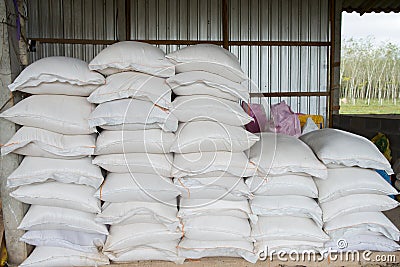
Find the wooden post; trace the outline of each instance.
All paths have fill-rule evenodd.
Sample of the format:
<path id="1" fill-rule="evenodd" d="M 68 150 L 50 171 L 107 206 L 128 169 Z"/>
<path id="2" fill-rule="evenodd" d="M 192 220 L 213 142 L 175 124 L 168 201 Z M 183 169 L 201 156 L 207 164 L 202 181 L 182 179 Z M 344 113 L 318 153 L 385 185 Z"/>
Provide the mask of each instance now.
<path id="1" fill-rule="evenodd" d="M 27 210 L 27 206 L 8 195 L 12 190 L 6 187 L 7 178 L 18 166 L 20 162 L 20 157 L 13 153 L 0 158 L 0 168 L 1 190 L 3 217 L 5 232 L 6 247 L 8 252 L 9 263 L 18 265 L 26 259 L 29 251 L 27 245 L 19 240 L 25 232 L 17 229 Z M 5 109 L 13 105 L 15 101 L 15 97 L 11 93 L 7 87 L 19 73 L 21 68 L 18 51 L 19 51 L 19 42 L 17 38 L 17 29 L 15 25 L 16 12 L 13 1 L 9 0 L 0 0 L 0 13 L 3 24 L 0 28 L 0 34 L 2 37 L 2 41 L 0 44 L 2 59 L 0 63 L 0 104 Z M 0 118 L 0 143 L 4 144 L 13 136 L 17 129 L 15 124 Z"/>
<path id="2" fill-rule="evenodd" d="M 125 0 L 125 35 L 125 40 L 130 40 L 131 38 L 131 1 L 129 0 Z"/>
<path id="3" fill-rule="evenodd" d="M 333 122 L 333 113 L 334 85 L 334 73 L 335 67 L 334 69 L 335 47 L 334 48 L 335 40 L 335 2 L 337 1 L 331 0 L 329 2 L 330 18 L 329 23 L 330 21 L 330 40 L 331 44 L 330 49 L 329 72 L 329 100 L 328 104 L 329 108 L 328 113 L 328 126 L 332 128 Z"/>
<path id="4" fill-rule="evenodd" d="M 126 0 L 118 0 L 117 3 L 117 21 L 116 19 L 117 25 L 117 39 L 118 41 L 122 41 L 127 40 L 127 29 L 126 24 L 127 26 L 126 19 Z"/>
<path id="5" fill-rule="evenodd" d="M 228 0 L 222 0 L 222 24 L 223 42 L 223 47 L 228 50 L 229 48 L 229 25 L 228 6 Z"/>
<path id="6" fill-rule="evenodd" d="M 336 0 L 335 7 L 335 13 L 334 24 L 335 22 L 334 34 L 335 36 L 333 46 L 334 46 L 333 69 L 333 84 L 332 88 L 333 92 L 332 97 L 333 97 L 332 101 L 333 107 L 332 105 L 332 110 L 333 114 L 339 114 L 340 104 L 340 70 L 341 48 L 341 33 L 342 11 L 342 2 Z"/>

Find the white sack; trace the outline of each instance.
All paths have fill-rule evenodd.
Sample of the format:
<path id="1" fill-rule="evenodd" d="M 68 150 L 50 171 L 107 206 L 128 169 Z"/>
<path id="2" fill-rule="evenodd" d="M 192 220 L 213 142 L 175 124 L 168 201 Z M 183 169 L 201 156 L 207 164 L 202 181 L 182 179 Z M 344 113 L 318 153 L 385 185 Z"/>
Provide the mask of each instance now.
<path id="1" fill-rule="evenodd" d="M 167 108 L 171 108 L 171 90 L 163 78 L 155 77 L 147 74 L 135 72 L 123 72 L 106 77 L 106 83 L 94 91 L 88 98 L 89 102 L 97 104 L 119 99 L 130 98 L 149 101 L 162 107 Z"/>
<path id="2" fill-rule="evenodd" d="M 320 204 L 321 208 L 323 212 L 323 221 L 327 222 L 335 218 L 341 217 L 345 215 L 357 212 L 369 212 L 386 211 L 395 208 L 400 204 L 395 200 L 385 195 L 367 194 L 354 194 L 335 199 L 335 200 L 325 202 Z"/>
<path id="3" fill-rule="evenodd" d="M 108 237 L 103 251 L 105 252 L 117 253 L 121 253 L 126 252 L 138 246 L 148 244 L 172 241 L 179 240 L 182 236 L 182 232 L 179 230 L 174 231 L 170 231 L 167 227 L 161 224 L 155 223 L 135 223 L 137 224 L 118 225 L 114 225 L 110 227 L 110 234 Z"/>
<path id="4" fill-rule="evenodd" d="M 257 216 L 252 215 L 249 204 L 247 200 L 237 201 L 222 200 L 208 199 L 189 199 L 181 198 L 180 203 L 180 208 L 177 216 L 182 219 L 191 219 L 198 216 L 215 216 L 234 217 L 244 219 L 249 219 L 254 222 L 258 221 L 257 220 Z"/>
<path id="5" fill-rule="evenodd" d="M 347 251 L 366 250 L 384 252 L 395 251 L 400 250 L 400 245 L 396 242 L 384 236 L 380 235 L 362 234 L 363 235 L 357 234 L 359 235 L 349 236 L 346 239 L 342 238 L 332 240 L 326 243 L 325 246 L 327 248 L 331 248 L 338 251 Z M 338 248 L 338 244 L 345 244 L 345 247 L 343 249 L 340 245 Z"/>
<path id="6" fill-rule="evenodd" d="M 165 132 L 160 129 L 150 129 L 146 130 L 126 131 L 112 131 L 104 130 L 97 136 L 95 153 L 96 155 L 130 153 L 140 153 L 144 152 L 151 153 L 170 153 L 170 148 L 175 139 L 175 135 L 172 133 Z"/>
<path id="7" fill-rule="evenodd" d="M 247 131 L 242 126 L 233 126 L 211 121 L 192 121 L 194 122 L 181 123 L 177 129 L 175 141 L 171 148 L 171 152 L 180 153 L 210 152 L 221 151 L 241 152 L 250 148 L 255 142 L 259 140 L 259 137 Z"/>
<path id="8" fill-rule="evenodd" d="M 319 194 L 319 202 L 321 203 L 337 199 L 337 198 L 354 194 L 368 194 L 391 195 L 398 194 L 397 190 L 381 177 L 377 172 L 373 170 L 354 167 L 347 167 L 345 168 L 340 168 L 328 169 L 328 178 L 325 180 L 320 180 L 316 179 L 315 182 L 318 188 Z"/>
<path id="9" fill-rule="evenodd" d="M 34 86 L 25 86 L 16 90 L 35 95 L 62 95 L 87 97 L 95 90 L 101 85 L 99 84 L 93 84 L 83 85 L 71 84 L 67 82 L 43 82 L 38 85 Z M 106 83 L 104 79 L 101 84 Z M 103 79 L 105 78 L 100 75 Z"/>
<path id="10" fill-rule="evenodd" d="M 257 254 L 261 257 L 279 255 L 279 253 L 293 253 L 293 251 L 300 253 L 307 251 L 307 252 L 312 251 L 317 253 L 324 249 L 324 242 L 311 241 L 297 240 L 263 240 L 255 243 L 255 250 Z"/>
<path id="11" fill-rule="evenodd" d="M 180 223 L 177 214 L 178 211 L 176 205 L 170 205 L 158 202 L 142 202 L 136 201 L 132 202 L 116 203 L 105 202 L 102 207 L 102 212 L 96 216 L 95 222 L 112 225 L 116 224 L 121 225 L 139 223 L 159 223 L 164 225 L 169 228 L 167 229 L 174 230 L 179 227 Z"/>
<path id="12" fill-rule="evenodd" d="M 131 172 L 157 174 L 161 176 L 167 177 L 171 177 L 171 171 L 173 159 L 172 153 L 168 154 L 132 153 L 125 154 L 118 154 L 102 155 L 98 156 L 93 159 L 92 163 L 97 165 L 110 172 L 121 173 L 126 173 Z"/>
<path id="13" fill-rule="evenodd" d="M 205 241 L 206 240 L 234 241 L 244 240 L 251 241 L 253 240 L 250 238 L 251 230 L 250 225 L 248 219 L 240 218 L 232 216 L 221 216 L 219 215 L 213 216 L 206 215 L 204 216 L 187 217 L 182 220 L 184 235 L 186 238 Z"/>
<path id="14" fill-rule="evenodd" d="M 301 140 L 308 144 L 321 161 L 326 164 L 336 164 L 348 166 L 358 166 L 363 168 L 367 168 L 384 170 L 389 174 L 393 174 L 393 171 L 388 161 L 374 144 L 367 139 L 358 135 L 336 129 L 327 128 L 311 132 L 300 137 Z"/>
<path id="15" fill-rule="evenodd" d="M 254 164 L 250 163 L 245 153 L 243 152 L 234 153 L 230 152 L 204 152 L 200 153 L 174 154 L 174 162 L 172 172 L 172 176 L 178 178 L 188 176 L 200 175 L 218 171 L 231 175 L 242 177 L 252 176 L 255 172 L 256 168 Z"/>
<path id="16" fill-rule="evenodd" d="M 156 174 L 136 173 L 109 173 L 106 178 L 104 183 L 101 187 L 95 194 L 96 197 L 104 201 L 111 202 L 147 201 L 167 202 L 172 204 L 176 203 L 176 197 L 181 194 L 177 187 L 173 184 L 171 179 L 169 178 L 162 177 Z"/>
<path id="17" fill-rule="evenodd" d="M 1 147 L 1 153 L 3 156 L 12 152 L 18 154 L 29 156 L 52 158 L 63 158 L 67 159 L 82 158 L 86 156 L 94 154 L 95 142 L 95 135 L 64 135 L 42 129 L 25 126 L 17 131 L 6 144 Z"/>
<path id="18" fill-rule="evenodd" d="M 172 132 L 176 131 L 177 127 L 177 125 L 172 127 L 176 130 L 169 129 L 165 129 L 166 125 L 170 126 L 172 126 L 171 121 L 172 120 L 166 119 L 169 121 L 165 124 L 167 125 L 162 124 L 156 123 L 143 123 L 145 124 L 139 123 L 126 123 L 114 125 L 102 125 L 101 128 L 105 130 L 116 131 L 136 131 L 140 130 L 140 131 L 152 129 L 163 129 L 163 131 L 168 132 Z M 173 119 L 174 122 L 176 120 L 174 119 Z M 175 125 L 175 122 L 172 123 Z M 169 115 L 172 116 L 174 115 Z"/>
<path id="19" fill-rule="evenodd" d="M 244 85 L 232 81 L 217 74 L 214 74 L 207 71 L 192 71 L 188 72 L 180 73 L 167 79 L 166 81 L 172 89 L 175 94 L 181 96 L 195 96 L 202 95 L 213 96 L 217 98 L 231 100 L 236 102 L 239 100 L 246 101 L 250 98 L 248 90 Z"/>
<path id="20" fill-rule="evenodd" d="M 109 264 L 109 260 L 106 256 L 101 253 L 87 253 L 65 248 L 57 247 L 53 247 L 41 246 L 35 248 L 28 258 L 19 266 L 22 267 L 44 267 L 67 266 L 100 266 Z"/>
<path id="21" fill-rule="evenodd" d="M 91 127 L 98 126 L 105 128 L 104 126 L 118 126 L 123 130 L 135 130 L 153 128 L 156 126 L 168 132 L 175 132 L 178 126 L 178 121 L 167 109 L 157 106 L 150 102 L 136 99 L 122 99 L 116 100 L 99 104 L 91 114 L 88 121 Z M 134 126 L 129 126 L 133 124 Z"/>
<path id="22" fill-rule="evenodd" d="M 270 216 L 266 217 L 262 216 L 264 217 L 259 217 L 256 225 L 252 225 L 252 237 L 258 241 L 267 240 L 292 240 L 318 242 L 324 242 L 329 240 L 329 236 L 325 234 L 321 228 L 310 218 L 306 218 L 289 216 Z"/>
<path id="23" fill-rule="evenodd" d="M 287 174 L 288 172 L 309 174 L 309 175 L 324 179 L 327 177 L 327 171 L 325 165 L 320 162 L 315 156 L 312 150 L 304 143 L 300 140 L 298 138 L 282 134 L 265 132 L 260 134 L 260 139 L 249 151 L 249 155 L 250 161 L 257 165 L 261 176 L 270 175 L 276 175 Z"/>
<path id="24" fill-rule="evenodd" d="M 68 160 L 26 156 L 22 161 L 18 168 L 7 178 L 7 187 L 13 188 L 16 187 L 36 183 L 40 183 L 48 181 L 57 181 L 63 183 L 69 183 L 87 185 L 97 189 L 102 183 L 104 179 L 101 170 L 98 166 L 92 164 L 92 159 L 88 157 L 80 159 L 72 159 Z"/>
<path id="25" fill-rule="evenodd" d="M 306 122 L 302 128 L 302 135 L 303 135 L 310 132 L 314 131 L 319 130 L 319 128 L 316 124 L 311 117 L 308 117 L 306 121 Z"/>
<path id="26" fill-rule="evenodd" d="M 250 190 L 254 195 L 259 196 L 274 196 L 297 195 L 304 196 L 312 198 L 318 198 L 318 191 L 314 181 L 311 176 L 302 175 L 294 174 L 282 174 L 284 175 L 274 176 L 269 175 L 265 177 L 254 176 L 246 179 L 245 183 L 247 184 Z"/>
<path id="27" fill-rule="evenodd" d="M 174 183 L 178 188 L 181 192 L 181 197 L 189 199 L 213 199 L 236 200 L 246 200 L 253 197 L 243 179 L 243 178 L 225 174 L 221 176 L 211 176 L 199 178 L 188 177 L 190 178 L 178 178 L 174 179 Z"/>
<path id="28" fill-rule="evenodd" d="M 208 241 L 192 240 L 184 237 L 178 246 L 178 255 L 183 258 L 198 259 L 206 257 L 241 257 L 248 261 L 252 263 L 256 263 L 258 257 L 253 251 L 253 243 L 248 241 L 240 240 L 242 241 Z"/>
<path id="29" fill-rule="evenodd" d="M 197 45 L 189 46 L 171 53 L 165 56 L 176 64 L 175 68 L 177 73 L 193 71 L 205 71 L 217 74 L 238 83 L 247 79 L 247 76 L 243 72 L 237 57 L 227 50 L 219 46 L 211 44 L 199 44 Z"/>
<path id="30" fill-rule="evenodd" d="M 122 123 L 124 124 L 110 125 L 102 125 L 101 128 L 105 130 L 116 131 L 135 131 L 139 130 L 144 131 L 142 130 L 157 129 L 161 129 L 162 127 L 157 123 L 147 123 L 143 124 L 139 123 Z M 172 131 L 163 129 L 165 130 L 163 131 L 174 132 Z"/>
<path id="31" fill-rule="evenodd" d="M 394 224 L 381 212 L 357 212 L 337 217 L 325 223 L 324 228 L 325 232 L 333 238 L 339 238 L 345 235 L 356 235 L 363 232 L 368 231 L 378 233 L 384 235 L 389 238 L 398 241 L 400 238 L 400 232 Z"/>
<path id="32" fill-rule="evenodd" d="M 169 261 L 174 262 L 177 264 L 182 264 L 185 259 L 181 257 L 178 257 L 177 252 L 178 241 L 171 241 L 167 242 L 148 244 L 142 245 L 135 247 L 128 251 L 124 253 L 116 253 L 104 252 L 113 262 L 124 263 L 130 263 L 136 261 L 148 261 L 152 260 L 163 261 Z"/>
<path id="33" fill-rule="evenodd" d="M 109 75 L 124 71 L 137 71 L 160 77 L 169 77 L 175 75 L 175 70 L 173 64 L 166 59 L 163 51 L 157 47 L 143 42 L 127 41 L 122 41 L 109 46 L 101 51 L 89 64 L 89 68 L 92 70 L 96 70 L 105 75 Z"/>
<path id="34" fill-rule="evenodd" d="M 308 197 L 292 195 L 287 195 L 283 196 L 257 196 L 252 200 L 250 202 L 251 209 L 254 214 L 260 216 L 288 216 L 308 218 L 312 219 L 318 226 L 322 227 L 322 211 L 319 206 L 317 202 L 313 199 Z"/>
<path id="35" fill-rule="evenodd" d="M 64 230 L 41 230 L 39 231 L 28 231 L 20 238 L 20 242 L 21 241 L 34 246 L 59 247 L 90 253 L 95 253 L 102 249 L 106 240 L 106 235 Z"/>
<path id="36" fill-rule="evenodd" d="M 78 135 L 83 134 L 90 134 L 96 131 L 95 127 L 89 127 L 88 120 L 89 116 L 94 109 L 94 105 L 89 103 L 84 97 L 72 96 L 48 95 L 33 95 L 22 100 L 15 105 L 0 114 L 1 117 L 17 124 L 27 126 L 39 128 L 62 134 Z"/>
<path id="37" fill-rule="evenodd" d="M 211 120 L 234 126 L 240 126 L 245 125 L 254 120 L 246 113 L 238 102 L 228 100 L 208 95 L 192 95 L 188 96 L 177 96 L 172 103 L 173 109 L 170 111 L 177 117 L 178 121 L 182 122 Z"/>
<path id="38" fill-rule="evenodd" d="M 59 94 L 69 95 L 68 89 L 67 85 L 96 85 L 95 86 L 106 83 L 103 76 L 95 72 L 89 70 L 87 63 L 79 59 L 66 57 L 48 57 L 36 61 L 25 68 L 14 81 L 13 83 L 8 86 L 11 91 L 21 90 L 21 91 L 35 94 L 35 87 L 44 84 L 48 84 L 48 90 L 39 92 L 42 93 L 51 94 L 50 88 L 54 82 L 57 86 L 53 89 Z M 88 90 L 86 87 L 82 93 L 76 86 L 72 86 L 71 90 L 79 92 L 78 95 L 86 95 Z M 65 83 L 66 85 L 61 91 L 60 83 Z M 29 86 L 29 91 L 24 89 Z"/>
<path id="39" fill-rule="evenodd" d="M 14 191 L 10 193 L 10 196 L 24 203 L 37 205 L 58 207 L 78 210 L 86 212 L 97 213 L 101 211 L 100 206 L 100 201 L 93 196 L 96 189 L 85 185 L 70 184 L 66 184 L 58 182 L 46 182 L 48 183 L 33 184 L 20 186 Z"/>
<path id="40" fill-rule="evenodd" d="M 28 211 L 24 217 L 18 228 L 24 230 L 64 230 L 77 231 L 89 233 L 95 233 L 108 235 L 108 231 L 105 225 L 96 223 L 95 220 L 95 214 L 71 209 L 47 206 L 31 205 Z"/>

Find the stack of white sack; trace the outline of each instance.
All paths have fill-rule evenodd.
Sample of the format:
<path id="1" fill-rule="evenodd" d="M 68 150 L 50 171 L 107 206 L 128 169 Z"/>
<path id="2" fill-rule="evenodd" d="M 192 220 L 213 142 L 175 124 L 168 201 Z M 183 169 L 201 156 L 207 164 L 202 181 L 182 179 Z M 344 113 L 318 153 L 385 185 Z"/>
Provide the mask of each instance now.
<path id="1" fill-rule="evenodd" d="M 13 91 L 20 91 L 32 94 L 1 114 L 2 117 L 23 126 L 1 149 L 2 156 L 12 152 L 25 156 L 20 166 L 8 177 L 7 185 L 12 188 L 18 188 L 10 194 L 18 200 L 31 205 L 18 228 L 27 231 L 20 240 L 36 247 L 30 256 L 20 266 L 83 266 L 104 265 L 109 263 L 109 259 L 99 252 L 102 248 L 108 233 L 106 226 L 95 222 L 96 213 L 100 212 L 100 201 L 93 196 L 104 180 L 100 168 L 92 164 L 89 156 L 93 155 L 95 146 L 95 128 L 88 125 L 88 118 L 94 107 L 85 99 L 89 94 L 106 81 L 102 75 L 89 70 L 87 63 L 77 59 L 62 57 L 49 57 L 37 61 L 25 68 L 9 87 Z"/>
<path id="2" fill-rule="evenodd" d="M 241 84 L 246 78 L 236 57 L 228 51 L 216 45 L 194 45 L 172 53 L 166 56 L 175 64 L 177 75 L 167 79 L 167 82 L 177 96 L 173 103 L 172 112 L 180 122 L 171 151 L 175 152 L 173 172 L 174 182 L 181 190 L 180 209 L 178 215 L 183 225 L 184 237 L 178 248 L 178 252 L 181 257 L 194 259 L 217 256 L 242 257 L 251 262 L 255 262 L 256 258 L 253 249 L 249 219 L 253 219 L 247 199 L 252 196 L 242 177 L 250 176 L 256 169 L 250 164 L 244 151 L 250 148 L 259 138 L 242 127 L 253 120 L 242 110 L 239 100 L 247 101 L 249 97 L 248 89 Z"/>
<path id="3" fill-rule="evenodd" d="M 315 199 L 319 195 L 312 176 L 316 177 L 316 180 L 327 179 L 327 168 L 315 156 L 310 148 L 297 138 L 281 134 L 271 133 L 261 133 L 259 142 L 250 149 L 249 153 L 250 161 L 258 167 L 258 174 L 245 181 L 255 196 L 251 203 L 251 207 L 253 214 L 258 216 L 258 221 L 252 225 L 252 236 L 256 241 L 255 250 L 259 255 L 272 256 L 281 252 L 292 252 L 313 251 L 318 252 L 323 249 L 324 243 L 330 239 L 322 230 L 322 211 Z"/>
<path id="4" fill-rule="evenodd" d="M 365 250 L 392 251 L 400 249 L 399 245 L 395 241 L 399 240 L 400 232 L 382 212 L 397 207 L 399 203 L 387 195 L 398 194 L 397 190 L 382 178 L 374 169 L 386 171 L 389 175 L 393 173 L 390 165 L 386 158 L 382 155 L 376 146 L 366 138 L 340 130 L 328 128 L 311 132 L 300 137 L 304 142 L 308 144 L 320 160 L 328 166 L 328 180 L 315 180 L 319 193 L 319 202 L 322 207 L 324 227 L 331 239 L 325 246 L 332 250 Z"/>
<path id="5" fill-rule="evenodd" d="M 88 67 L 107 76 L 105 85 L 101 86 L 90 95 L 88 100 L 98 105 L 89 120 L 91 126 L 98 126 L 104 129 L 97 138 L 94 163 L 106 170 L 108 174 L 102 187 L 94 195 L 104 202 L 101 213 L 96 218 L 96 222 L 111 225 L 110 232 L 103 250 L 104 254 L 115 262 L 128 262 L 140 260 L 159 260 L 183 262 L 177 255 L 177 246 L 182 234 L 177 216 L 177 197 L 180 193 L 170 178 L 173 158 L 170 148 L 175 138 L 174 132 L 177 128 L 178 121 L 170 114 L 171 102 L 171 90 L 164 79 L 175 74 L 174 65 L 169 62 L 162 51 L 156 47 L 148 44 L 136 42 L 120 42 L 103 49 L 90 63 Z"/>

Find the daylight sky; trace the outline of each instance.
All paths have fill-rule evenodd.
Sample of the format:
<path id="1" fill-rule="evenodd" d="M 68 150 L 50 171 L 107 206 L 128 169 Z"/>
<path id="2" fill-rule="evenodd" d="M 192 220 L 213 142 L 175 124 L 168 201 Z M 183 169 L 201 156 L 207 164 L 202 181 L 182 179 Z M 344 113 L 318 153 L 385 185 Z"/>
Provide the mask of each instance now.
<path id="1" fill-rule="evenodd" d="M 368 13 L 361 16 L 357 13 L 350 13 L 342 12 L 342 39 L 345 38 L 347 39 L 351 37 L 358 38 L 364 38 L 370 35 L 375 37 L 375 40 L 378 45 L 381 42 L 389 41 L 396 44 L 400 46 L 400 13 Z"/>

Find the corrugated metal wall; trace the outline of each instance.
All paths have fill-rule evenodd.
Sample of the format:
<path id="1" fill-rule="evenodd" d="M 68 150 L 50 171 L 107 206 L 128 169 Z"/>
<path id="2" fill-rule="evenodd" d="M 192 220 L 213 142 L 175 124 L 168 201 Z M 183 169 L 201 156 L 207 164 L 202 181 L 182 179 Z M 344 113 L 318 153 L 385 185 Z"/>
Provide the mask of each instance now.
<path id="1" fill-rule="evenodd" d="M 328 0 L 229 0 L 230 29 L 230 40 L 249 40 L 282 41 L 329 41 L 328 22 Z"/>
<path id="2" fill-rule="evenodd" d="M 210 40 L 215 41 L 222 40 L 221 9 L 221 0 L 170 0 L 166 1 L 162 0 L 131 0 L 131 32 L 130 36 L 132 40 L 138 39 L 159 40 Z M 167 45 L 169 46 L 159 46 L 167 53 L 174 51 L 185 46 Z"/>
<path id="3" fill-rule="evenodd" d="M 329 41 L 329 8 L 328 0 L 229 0 L 229 30 L 230 40 L 239 41 Z M 329 46 L 231 46 L 230 50 L 238 57 L 244 70 L 253 82 L 251 92 L 327 92 L 328 86 Z M 130 39 L 171 40 L 222 40 L 221 7 L 221 0 L 130 0 L 131 16 Z M 28 7 L 29 24 L 28 29 L 29 37 L 38 37 L 98 39 L 116 40 L 117 0 L 30 0 Z M 104 46 L 100 45 L 41 44 L 31 56 L 32 60 L 53 55 L 64 55 L 76 57 L 89 61 Z M 326 115 L 326 97 L 302 97 L 267 98 L 266 105 L 284 100 L 297 112 Z M 184 46 L 164 45 L 159 47 L 168 53 Z M 261 98 L 256 98 L 251 101 L 261 102 Z"/>
<path id="4" fill-rule="evenodd" d="M 229 12 L 230 18 L 230 40 L 241 41 L 308 41 L 324 42 L 329 41 L 330 34 L 329 21 L 329 9 L 328 0 L 231 0 Z M 249 76 L 254 84 L 251 88 L 251 92 L 326 92 L 328 88 L 329 47 L 307 46 L 300 47 L 296 46 L 284 46 L 254 47 L 238 46 L 229 48 L 240 59 L 242 67 Z M 295 112 L 299 112 L 326 115 L 326 97 L 313 97 L 292 97 L 252 99 L 256 102 L 267 100 L 267 105 L 284 100 L 290 105 Z"/>
<path id="5" fill-rule="evenodd" d="M 263 93 L 270 92 L 326 92 L 328 88 L 328 67 L 329 61 L 328 47 L 296 47 L 282 46 L 260 47 L 242 47 L 231 47 L 231 51 L 239 57 L 242 67 L 249 76 L 253 84 L 250 85 L 251 91 L 255 93 L 259 92 Z M 287 97 L 281 99 L 286 101 L 292 107 L 295 112 L 299 112 L 326 115 L 326 99 L 319 99 L 322 101 L 316 101 L 319 97 Z M 269 104 L 277 102 L 279 100 L 272 98 L 268 98 Z M 254 99 L 254 101 L 260 102 L 262 99 Z"/>
<path id="6" fill-rule="evenodd" d="M 87 39 L 93 39 L 116 40 L 116 25 L 117 11 L 116 4 L 117 0 L 28 0 L 28 12 L 27 33 L 29 38 L 56 38 Z M 58 55 L 62 55 L 80 58 L 86 61 L 90 61 L 96 54 L 102 50 L 105 46 L 101 45 L 60 44 L 49 44 L 43 43 L 38 46 L 36 52 L 29 53 L 31 62 L 44 57 Z"/>

